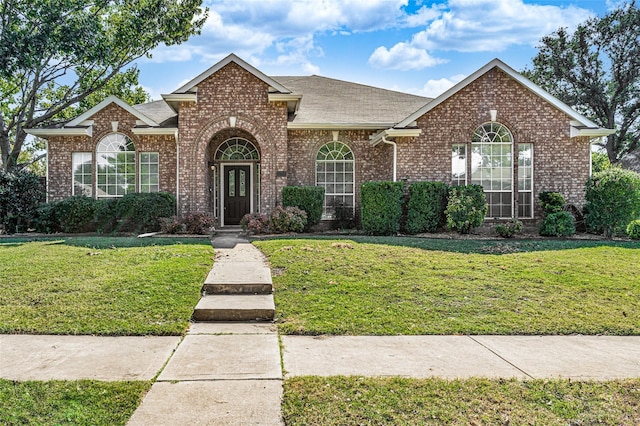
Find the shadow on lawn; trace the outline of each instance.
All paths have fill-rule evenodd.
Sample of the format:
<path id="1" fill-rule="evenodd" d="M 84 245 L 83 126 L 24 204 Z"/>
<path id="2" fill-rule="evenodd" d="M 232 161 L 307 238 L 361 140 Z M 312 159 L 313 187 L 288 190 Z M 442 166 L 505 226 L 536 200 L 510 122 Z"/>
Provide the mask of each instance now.
<path id="1" fill-rule="evenodd" d="M 30 238 L 22 237 L 5 237 L 0 240 L 0 248 L 5 247 L 14 247 L 22 245 L 29 242 L 48 242 L 53 245 L 56 244 L 61 244 L 78 247 L 85 247 L 97 249 L 160 246 L 181 244 L 190 245 L 210 245 L 212 241 L 207 237 L 196 237 L 184 238 L 178 237 L 164 238 L 139 238 L 130 236 L 126 237 L 90 236 L 82 236 L 74 237 L 54 235 L 50 236 L 42 236 Z"/>
<path id="2" fill-rule="evenodd" d="M 618 247 L 632 249 L 640 249 L 640 241 L 589 240 L 565 239 L 527 239 L 517 240 L 497 239 L 493 240 L 481 239 L 454 239 L 384 236 L 347 236 L 343 235 L 327 236 L 292 236 L 270 237 L 264 239 L 300 239 L 353 241 L 359 243 L 419 248 L 426 250 L 462 253 L 493 254 L 505 254 L 523 252 L 548 251 L 554 251 L 596 247 Z"/>

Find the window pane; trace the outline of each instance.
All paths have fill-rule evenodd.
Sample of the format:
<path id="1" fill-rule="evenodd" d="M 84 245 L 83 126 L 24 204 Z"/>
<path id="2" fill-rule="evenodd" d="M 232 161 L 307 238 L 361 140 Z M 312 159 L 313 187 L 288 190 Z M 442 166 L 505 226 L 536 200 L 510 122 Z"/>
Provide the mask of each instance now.
<path id="1" fill-rule="evenodd" d="M 336 205 L 342 205 L 353 206 L 354 202 L 354 183 L 355 179 L 353 154 L 350 148 L 345 144 L 336 141 L 323 145 L 318 151 L 316 165 L 316 185 L 321 186 L 325 188 L 325 200 L 323 210 L 323 218 L 328 219 L 333 218 Z"/>

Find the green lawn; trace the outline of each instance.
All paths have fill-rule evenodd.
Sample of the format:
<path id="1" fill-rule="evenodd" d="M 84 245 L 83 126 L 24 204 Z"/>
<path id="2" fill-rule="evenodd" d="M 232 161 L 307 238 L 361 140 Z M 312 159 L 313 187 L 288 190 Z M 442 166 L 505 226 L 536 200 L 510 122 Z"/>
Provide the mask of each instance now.
<path id="1" fill-rule="evenodd" d="M 565 380 L 534 380 L 530 381 L 475 379 L 460 380 L 340 377 L 302 377 L 285 380 L 284 389 L 283 415 L 287 426 L 304 425 L 326 426 L 333 425 L 498 425 L 640 425 L 640 380 L 611 381 L 607 382 L 576 382 Z"/>
<path id="2" fill-rule="evenodd" d="M 584 334 L 640 335 L 640 242 L 542 240 L 520 241 L 436 240 L 413 238 L 359 238 L 346 240 L 318 239 L 278 239 L 253 242 L 269 257 L 274 275 L 277 319 L 280 331 L 287 334 L 405 335 L 422 334 Z"/>
<path id="3" fill-rule="evenodd" d="M 17 382 L 0 379 L 0 425 L 89 425 L 93 426 L 104 425 L 125 425 L 145 394 L 152 384 L 148 382 L 107 382 L 85 381 Z"/>
<path id="4" fill-rule="evenodd" d="M 200 295 L 201 286 L 213 262 L 213 249 L 207 239 L 155 239 L 81 237 L 56 240 L 31 241 L 0 239 L 0 333 L 131 335 L 179 335 L 184 332 Z"/>

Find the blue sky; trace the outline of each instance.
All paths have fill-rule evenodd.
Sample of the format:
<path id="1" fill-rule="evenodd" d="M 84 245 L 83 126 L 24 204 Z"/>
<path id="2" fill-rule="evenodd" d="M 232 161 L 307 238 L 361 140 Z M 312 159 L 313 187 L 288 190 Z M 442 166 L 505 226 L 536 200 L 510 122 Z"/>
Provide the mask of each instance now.
<path id="1" fill-rule="evenodd" d="M 210 8 L 209 17 L 201 34 L 178 46 L 160 47 L 153 51 L 151 59 L 139 59 L 136 64 L 140 70 L 140 82 L 156 101 L 164 93 L 169 93 L 231 53 L 235 53 L 268 75 L 319 75 L 427 96 L 434 97 L 497 56 L 518 71 L 530 65 L 540 38 L 560 27 L 573 28 L 590 17 L 601 16 L 622 2 L 618 0 L 290 0 L 205 0 L 204 4 Z"/>

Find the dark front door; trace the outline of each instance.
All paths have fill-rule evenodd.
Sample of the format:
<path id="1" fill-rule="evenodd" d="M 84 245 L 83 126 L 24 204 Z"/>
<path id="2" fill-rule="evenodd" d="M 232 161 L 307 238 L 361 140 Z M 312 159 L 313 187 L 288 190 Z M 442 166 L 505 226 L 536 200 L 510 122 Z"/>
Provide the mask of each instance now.
<path id="1" fill-rule="evenodd" d="M 245 214 L 250 213 L 251 201 L 250 166 L 224 166 L 224 225 L 238 225 L 240 221 Z"/>

